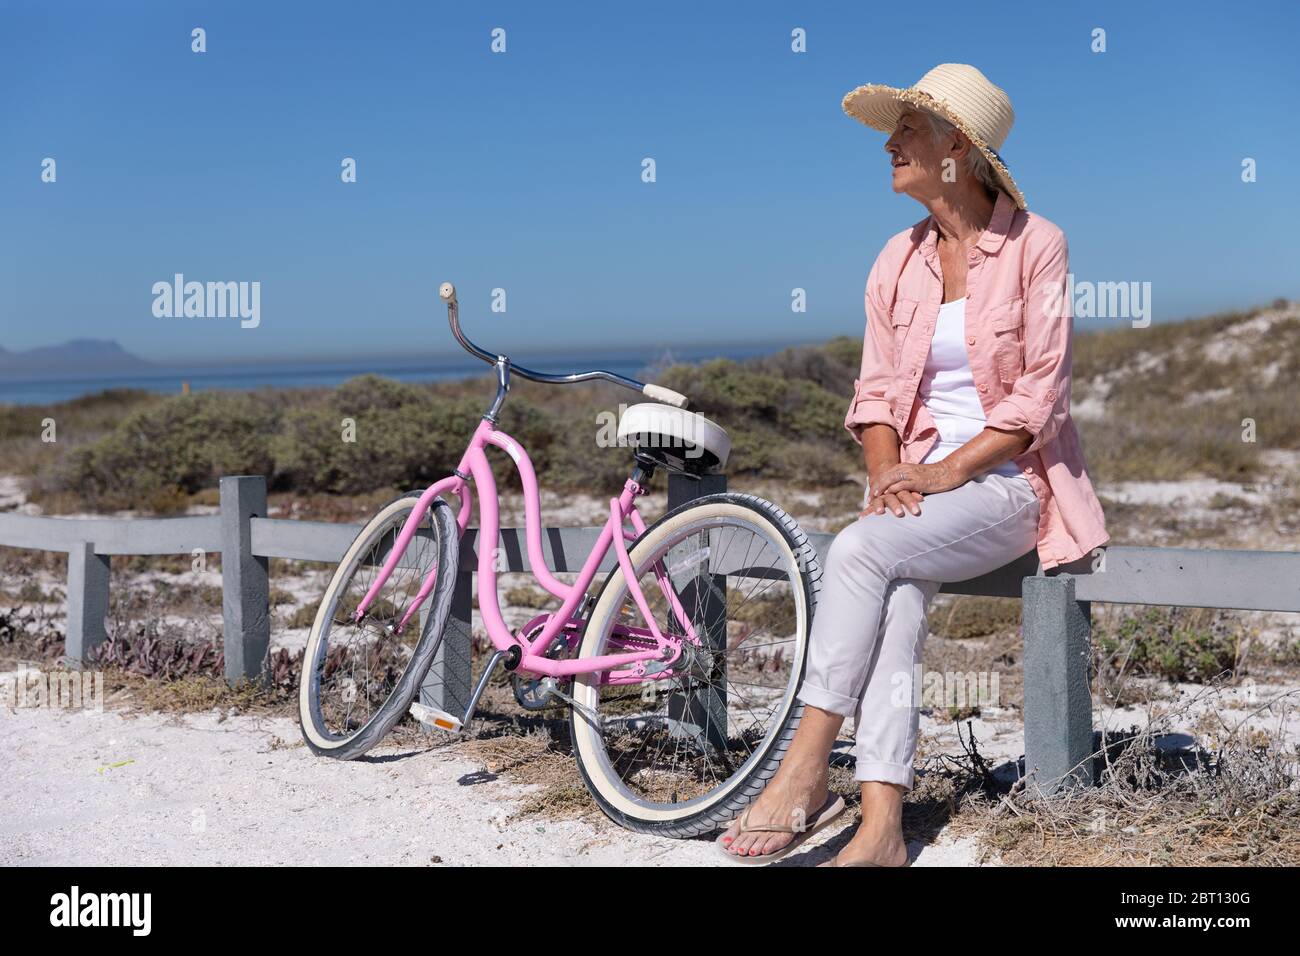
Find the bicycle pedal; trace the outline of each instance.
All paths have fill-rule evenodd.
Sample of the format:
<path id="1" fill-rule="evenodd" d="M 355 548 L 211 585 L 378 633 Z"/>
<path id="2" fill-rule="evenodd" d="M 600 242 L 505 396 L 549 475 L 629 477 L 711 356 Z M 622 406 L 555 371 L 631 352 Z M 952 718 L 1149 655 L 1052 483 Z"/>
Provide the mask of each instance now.
<path id="1" fill-rule="evenodd" d="M 409 709 L 409 713 L 423 724 L 427 724 L 452 733 L 459 733 L 463 729 L 461 719 L 439 709 L 430 707 L 415 701 Z"/>

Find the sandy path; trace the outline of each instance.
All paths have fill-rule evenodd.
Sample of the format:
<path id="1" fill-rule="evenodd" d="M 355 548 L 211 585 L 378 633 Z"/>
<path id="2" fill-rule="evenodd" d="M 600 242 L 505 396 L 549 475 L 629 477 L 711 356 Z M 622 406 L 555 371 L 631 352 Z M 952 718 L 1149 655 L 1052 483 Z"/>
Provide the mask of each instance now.
<path id="1" fill-rule="evenodd" d="M 442 864 L 559 865 L 713 865 L 713 848 L 707 840 L 677 841 L 632 834 L 604 821 L 507 820 L 522 790 L 509 782 L 481 779 L 478 765 L 456 758 L 450 751 L 382 750 L 366 761 L 343 763 L 314 758 L 299 742 L 298 727 L 289 720 L 237 716 L 220 722 L 214 714 L 172 716 L 22 709 L 0 712 L 0 807 L 0 861 L 9 864 L 129 865 L 318 864 L 425 865 L 438 858 Z M 910 847 L 918 865 L 968 865 L 974 854 L 968 842 Z M 837 848 L 848 835 L 843 827 L 825 841 Z M 804 862 L 821 862 L 828 850 L 809 851 Z"/>

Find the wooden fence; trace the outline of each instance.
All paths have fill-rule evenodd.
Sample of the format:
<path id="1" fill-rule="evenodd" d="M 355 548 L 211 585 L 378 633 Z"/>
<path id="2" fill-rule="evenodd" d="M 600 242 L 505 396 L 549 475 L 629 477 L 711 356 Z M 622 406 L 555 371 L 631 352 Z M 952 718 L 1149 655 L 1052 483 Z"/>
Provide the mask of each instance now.
<path id="1" fill-rule="evenodd" d="M 1090 602 L 1300 612 L 1300 553 L 1129 547 L 1111 547 L 1094 557 L 1044 575 L 1033 552 L 983 577 L 942 587 L 946 593 L 1016 597 L 1023 599 L 1025 774 L 1044 792 L 1091 781 L 1094 746 L 1091 698 Z M 0 514 L 0 546 L 67 552 L 67 657 L 70 666 L 86 665 L 97 645 L 104 641 L 113 556 L 221 553 L 226 679 L 255 678 L 261 673 L 270 643 L 269 558 L 337 563 L 360 528 L 356 525 L 268 518 L 266 480 L 258 475 L 221 478 L 219 515 L 152 519 L 77 519 Z M 472 527 L 463 538 L 460 571 L 445 639 L 423 690 L 426 701 L 454 713 L 462 712 L 470 692 L 471 593 L 480 540 Z M 552 572 L 576 572 L 596 541 L 599 528 L 544 528 L 544 556 Z M 501 571 L 530 571 L 523 529 L 502 529 L 498 543 Z M 695 480 L 673 475 L 669 482 L 669 506 L 725 488 L 725 478 Z M 833 535 L 810 534 L 815 547 L 824 558 Z"/>

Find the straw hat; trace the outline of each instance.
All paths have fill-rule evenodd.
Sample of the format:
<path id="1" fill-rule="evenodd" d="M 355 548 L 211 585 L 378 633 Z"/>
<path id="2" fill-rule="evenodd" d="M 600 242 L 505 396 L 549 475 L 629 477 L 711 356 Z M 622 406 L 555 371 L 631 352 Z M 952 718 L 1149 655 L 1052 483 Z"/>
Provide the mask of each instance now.
<path id="1" fill-rule="evenodd" d="M 1026 201 L 998 152 L 1015 122 L 1009 95 L 992 83 L 975 67 L 964 64 L 942 64 L 928 71 L 913 87 L 896 88 L 878 84 L 862 85 L 845 96 L 842 105 L 845 112 L 868 126 L 891 134 L 905 109 L 914 107 L 933 112 L 954 124 L 989 160 L 1002 186 L 1021 209 L 1027 208 Z"/>

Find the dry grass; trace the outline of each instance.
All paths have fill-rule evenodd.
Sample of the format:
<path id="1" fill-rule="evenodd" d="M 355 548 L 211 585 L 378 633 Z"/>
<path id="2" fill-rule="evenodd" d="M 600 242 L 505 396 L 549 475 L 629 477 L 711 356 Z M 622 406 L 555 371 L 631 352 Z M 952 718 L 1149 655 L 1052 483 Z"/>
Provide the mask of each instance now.
<path id="1" fill-rule="evenodd" d="M 478 763 L 482 774 L 495 778 L 501 777 L 516 786 L 530 788 L 522 796 L 509 820 L 536 818 L 550 820 L 567 820 L 599 816 L 599 809 L 582 781 L 569 745 L 567 725 L 559 721 L 532 721 L 533 728 L 522 733 L 512 733 L 499 726 L 489 732 L 492 736 L 479 736 L 458 742 L 455 746 L 456 756 Z"/>
<path id="2" fill-rule="evenodd" d="M 549 594 L 530 584 L 522 584 L 504 590 L 499 599 L 507 605 L 532 609 L 542 609 L 550 607 L 555 603 L 555 599 Z"/>
<path id="3" fill-rule="evenodd" d="M 1098 786 L 1074 789 L 1047 800 L 1038 799 L 1019 782 L 1009 788 L 994 775 L 972 740 L 962 758 L 935 757 L 925 762 L 923 782 L 908 799 L 913 830 L 928 831 L 938 822 L 950 835 L 978 837 L 986 854 L 1010 865 L 1053 866 L 1099 865 L 1184 866 L 1246 865 L 1293 866 L 1300 862 L 1300 797 L 1296 785 L 1300 764 L 1296 749 L 1280 730 L 1267 734 L 1240 717 L 1230 722 L 1219 709 L 1207 715 L 1218 731 L 1193 748 L 1173 752 L 1158 746 L 1162 737 L 1186 725 L 1192 707 L 1206 704 L 1219 690 L 1211 687 L 1183 707 L 1153 718 L 1147 727 L 1111 735 L 1093 756 Z M 1295 700 L 1288 695 L 1257 708 L 1255 715 L 1268 711 L 1282 728 Z"/>
<path id="4" fill-rule="evenodd" d="M 46 602 L 19 601 L 15 596 L 0 603 L 0 669 L 23 663 L 35 663 L 45 666 L 53 665 L 63 657 L 65 649 L 65 633 Z M 21 594 L 30 583 L 17 586 L 16 592 Z"/>
<path id="5" fill-rule="evenodd" d="M 1021 621 L 1021 603 L 1019 599 L 978 596 L 945 596 L 938 596 L 932 603 L 928 618 L 930 634 L 956 640 L 1013 632 L 1019 629 Z"/>
<path id="6" fill-rule="evenodd" d="M 242 680 L 232 687 L 221 676 L 208 674 L 169 679 L 147 677 L 120 667 L 103 668 L 105 684 L 105 702 L 115 710 L 130 715 L 153 713 L 181 714 L 220 711 L 220 721 L 236 715 L 253 715 L 275 717 L 296 717 L 296 695 L 293 690 Z"/>
<path id="7" fill-rule="evenodd" d="M 1135 329 L 1127 326 L 1075 336 L 1073 402 L 1085 401 L 1096 381 L 1108 380 L 1104 419 L 1078 422 L 1093 481 L 1146 480 L 1178 480 L 1197 474 L 1229 480 L 1248 480 L 1268 471 L 1261 454 L 1267 450 L 1300 448 L 1300 417 L 1294 412 L 1300 404 L 1300 322 L 1294 304 L 1279 300 L 1269 307 Z M 1240 335 L 1242 324 L 1268 311 L 1277 318 L 1264 334 Z M 1255 421 L 1255 441 L 1243 441 L 1243 419 Z M 1270 378 L 1260 374 L 1270 368 Z"/>

